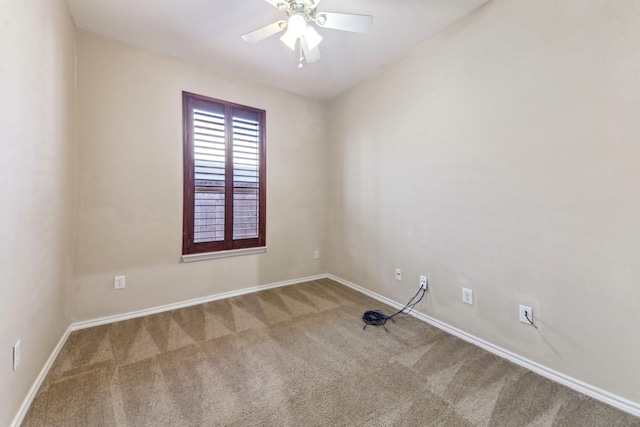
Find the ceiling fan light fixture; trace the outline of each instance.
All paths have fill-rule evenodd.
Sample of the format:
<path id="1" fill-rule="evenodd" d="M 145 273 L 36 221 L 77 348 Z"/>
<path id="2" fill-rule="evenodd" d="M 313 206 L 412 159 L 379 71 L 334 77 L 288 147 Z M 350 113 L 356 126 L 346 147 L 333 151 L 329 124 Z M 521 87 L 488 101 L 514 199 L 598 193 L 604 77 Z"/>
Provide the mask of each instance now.
<path id="1" fill-rule="evenodd" d="M 313 49 L 319 45 L 323 38 L 322 37 L 312 26 L 309 26 L 306 31 L 304 35 L 304 37 L 308 45 L 308 49 Z"/>
<path id="2" fill-rule="evenodd" d="M 288 28 L 291 33 L 297 38 L 298 38 L 304 35 L 307 28 L 307 20 L 303 12 L 297 12 L 288 17 Z"/>

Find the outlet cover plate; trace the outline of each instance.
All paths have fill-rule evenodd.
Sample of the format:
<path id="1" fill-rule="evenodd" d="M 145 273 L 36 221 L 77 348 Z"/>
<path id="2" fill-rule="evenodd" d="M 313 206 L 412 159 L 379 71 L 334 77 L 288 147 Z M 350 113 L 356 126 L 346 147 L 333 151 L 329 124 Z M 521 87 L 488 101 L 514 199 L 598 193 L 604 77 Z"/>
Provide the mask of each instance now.
<path id="1" fill-rule="evenodd" d="M 13 349 L 13 371 L 17 370 L 21 362 L 21 343 L 19 339 L 14 346 Z"/>
<path id="2" fill-rule="evenodd" d="M 124 289 L 125 287 L 125 276 L 115 276 L 114 283 L 114 288 L 117 289 Z"/>
<path id="3" fill-rule="evenodd" d="M 423 276 L 425 275 L 421 276 L 420 277 L 420 287 L 426 289 L 427 285 L 427 276 Z"/>
<path id="4" fill-rule="evenodd" d="M 531 307 L 523 306 L 525 305 L 520 305 L 519 308 L 519 321 L 528 325 L 532 325 L 533 319 L 533 312 Z M 528 313 L 529 320 L 527 319 L 527 315 Z"/>
<path id="5" fill-rule="evenodd" d="M 399 281 L 402 280 L 401 271 L 401 269 L 400 268 L 396 268 L 395 271 L 395 279 Z"/>
<path id="6" fill-rule="evenodd" d="M 462 301 L 465 303 L 472 305 L 473 303 L 473 291 L 469 289 L 466 288 L 462 288 Z"/>

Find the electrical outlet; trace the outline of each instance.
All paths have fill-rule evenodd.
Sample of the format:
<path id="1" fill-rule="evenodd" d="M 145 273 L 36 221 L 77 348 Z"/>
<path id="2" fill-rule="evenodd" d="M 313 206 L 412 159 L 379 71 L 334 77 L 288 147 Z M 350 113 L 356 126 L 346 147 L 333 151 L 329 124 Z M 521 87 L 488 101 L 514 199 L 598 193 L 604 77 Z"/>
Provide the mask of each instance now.
<path id="1" fill-rule="evenodd" d="M 422 289 L 426 289 L 427 287 L 427 276 L 420 276 L 420 286 Z"/>
<path id="2" fill-rule="evenodd" d="M 401 279 L 402 281 L 401 274 L 401 270 L 400 268 L 396 268 L 395 271 L 395 276 L 396 280 L 400 281 Z"/>
<path id="3" fill-rule="evenodd" d="M 533 325 L 533 312 L 531 307 L 520 305 L 519 308 L 519 321 L 528 325 Z"/>
<path id="4" fill-rule="evenodd" d="M 13 370 L 16 371 L 21 362 L 21 343 L 19 339 L 14 346 L 13 349 Z"/>
<path id="5" fill-rule="evenodd" d="M 115 276 L 114 283 L 115 290 L 116 289 L 124 289 L 125 287 L 125 276 Z"/>
<path id="6" fill-rule="evenodd" d="M 314 255 L 314 259 L 317 260 L 320 258 L 320 252 L 319 250 L 315 250 Z"/>
<path id="7" fill-rule="evenodd" d="M 473 303 L 473 291 L 469 289 L 466 288 L 462 288 L 462 301 L 465 303 L 472 305 Z"/>

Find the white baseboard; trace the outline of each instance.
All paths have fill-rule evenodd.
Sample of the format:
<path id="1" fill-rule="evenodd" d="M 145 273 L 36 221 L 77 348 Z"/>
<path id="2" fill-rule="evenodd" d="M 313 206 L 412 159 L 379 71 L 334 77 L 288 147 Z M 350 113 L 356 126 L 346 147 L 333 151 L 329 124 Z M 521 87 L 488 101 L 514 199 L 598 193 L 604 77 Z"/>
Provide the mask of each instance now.
<path id="1" fill-rule="evenodd" d="M 438 320 L 414 310 L 408 314 L 488 351 L 539 374 L 547 378 L 633 415 L 640 417 L 640 404 L 616 395 L 566 375 L 516 354 L 465 332 Z M 404 305 L 338 277 L 328 274 L 327 278 L 331 279 L 397 309 L 401 309 Z"/>
<path id="2" fill-rule="evenodd" d="M 36 379 L 28 393 L 17 414 L 14 418 L 11 424 L 12 427 L 19 427 L 22 423 L 38 391 L 52 366 L 71 333 L 71 327 L 68 327 L 67 329 L 56 345 Z"/>

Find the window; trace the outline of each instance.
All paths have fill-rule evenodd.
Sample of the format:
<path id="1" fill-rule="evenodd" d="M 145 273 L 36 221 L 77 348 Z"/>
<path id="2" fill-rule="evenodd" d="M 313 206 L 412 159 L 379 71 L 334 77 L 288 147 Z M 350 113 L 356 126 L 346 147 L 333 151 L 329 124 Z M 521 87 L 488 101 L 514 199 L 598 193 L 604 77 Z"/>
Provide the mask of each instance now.
<path id="1" fill-rule="evenodd" d="M 209 98 L 183 91 L 184 177 L 183 255 L 261 247 L 265 246 L 266 193 L 265 166 L 265 111 Z"/>

